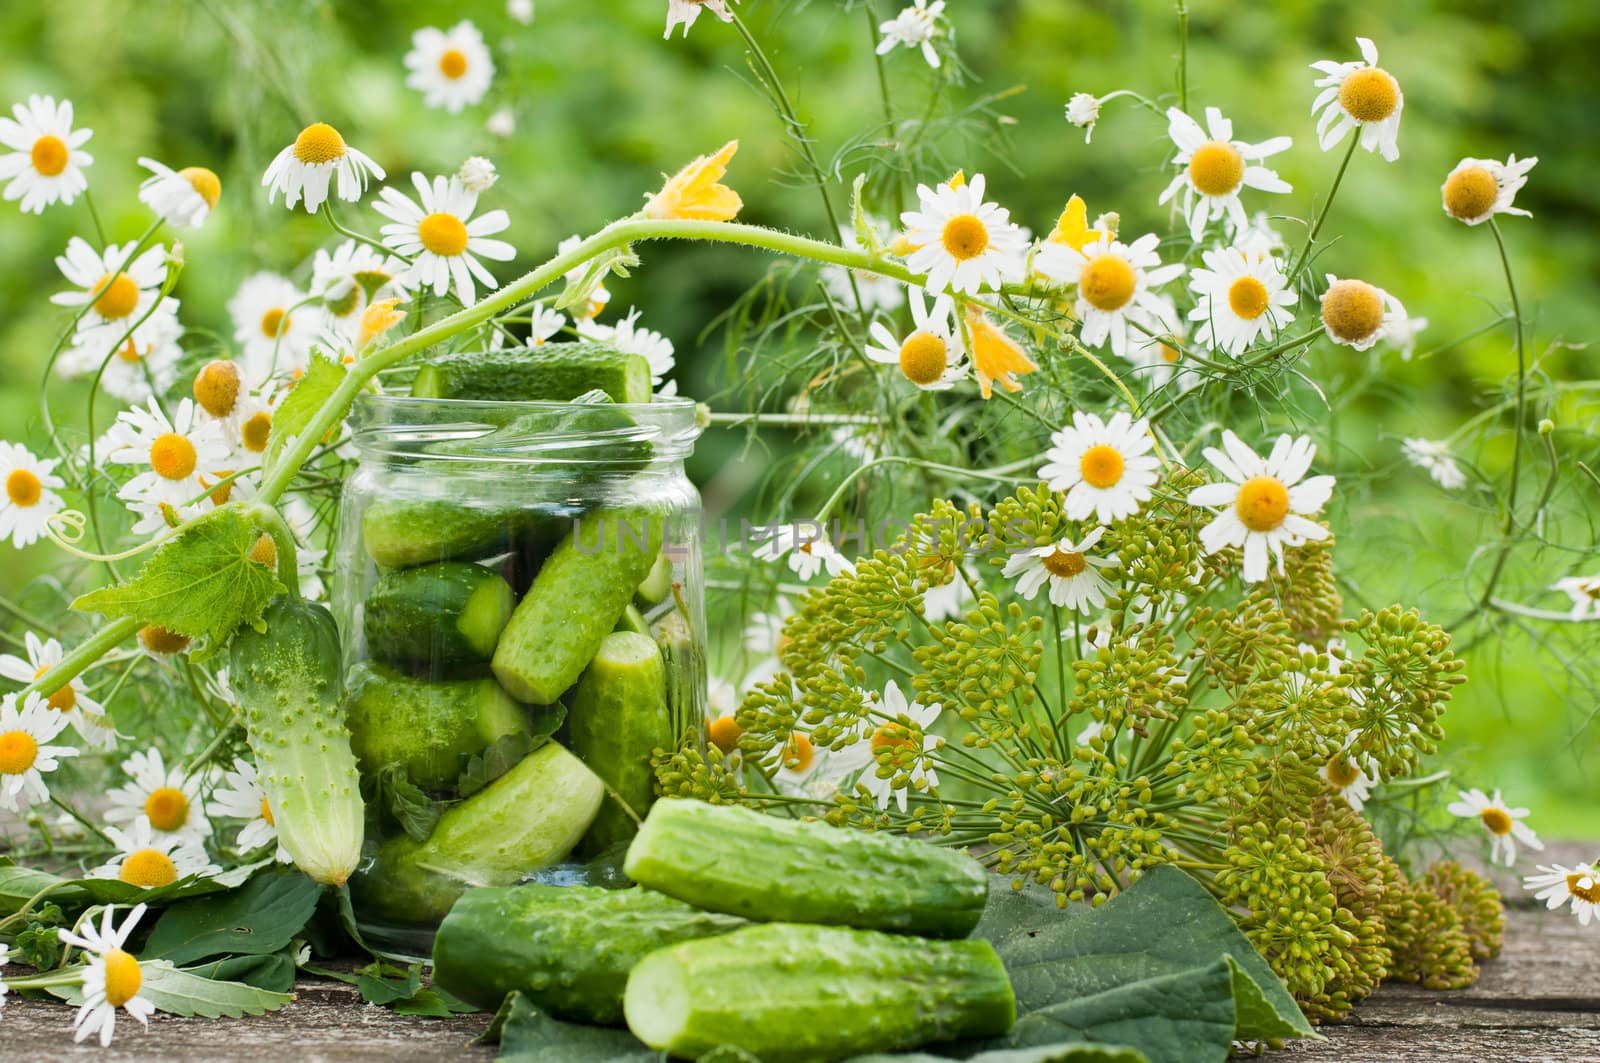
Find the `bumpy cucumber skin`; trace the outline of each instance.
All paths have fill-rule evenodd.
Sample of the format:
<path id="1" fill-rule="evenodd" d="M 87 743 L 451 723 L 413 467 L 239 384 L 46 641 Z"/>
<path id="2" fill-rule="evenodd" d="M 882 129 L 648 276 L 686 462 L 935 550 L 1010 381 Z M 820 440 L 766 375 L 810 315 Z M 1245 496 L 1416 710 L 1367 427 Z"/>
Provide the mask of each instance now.
<path id="1" fill-rule="evenodd" d="M 651 373 L 647 359 L 601 343 L 561 343 L 532 348 L 450 354 L 431 359 L 419 370 L 411 393 L 417 397 L 499 401 L 570 401 L 592 390 L 602 390 L 616 403 L 646 403 L 651 398 Z"/>
<path id="2" fill-rule="evenodd" d="M 512 588 L 499 574 L 486 567 L 464 562 L 445 563 L 385 573 L 369 593 L 364 608 L 364 632 L 370 656 L 386 664 L 415 667 L 445 667 L 488 662 L 515 604 Z"/>
<path id="3" fill-rule="evenodd" d="M 351 670 L 346 710 L 352 745 L 363 774 L 375 775 L 394 763 L 403 767 L 411 783 L 428 790 L 445 790 L 453 787 L 467 760 L 507 734 L 528 733 L 527 712 L 489 678 L 448 681 L 428 681 L 411 678 L 377 664 L 365 664 Z"/>
<path id="4" fill-rule="evenodd" d="M 339 638 L 333 617 L 324 607 L 297 599 L 278 598 L 265 609 L 265 632 L 244 628 L 232 640 L 229 678 L 245 717 L 249 740 L 280 842 L 298 867 L 317 882 L 343 886 L 359 862 L 364 826 L 357 766 L 343 712 Z"/>
<path id="5" fill-rule="evenodd" d="M 768 1063 L 814 1063 L 942 1041 L 1004 1035 L 1016 1021 L 1015 996 L 1003 965 L 990 943 L 983 940 L 940 942 L 855 929 L 777 923 L 744 928 L 730 934 L 673 945 L 650 954 L 635 967 L 627 982 L 624 1007 L 629 1028 L 649 1047 L 693 1059 L 723 1044 L 738 1047 Z"/>
<path id="6" fill-rule="evenodd" d="M 568 740 L 573 752 L 596 772 L 611 791 L 583 842 L 583 852 L 594 853 L 633 837 L 655 798 L 655 774 L 649 762 L 654 749 L 670 747 L 674 738 L 667 715 L 665 669 L 657 645 L 650 636 L 633 632 L 616 632 L 606 635 L 569 699 Z"/>
<path id="7" fill-rule="evenodd" d="M 368 556 L 382 568 L 402 568 L 445 560 L 477 560 L 506 552 L 524 531 L 528 516 L 521 511 L 473 507 L 442 499 L 430 500 L 385 499 L 374 502 L 362 515 L 363 543 Z"/>
<path id="8" fill-rule="evenodd" d="M 640 884 L 699 907 L 759 920 L 848 926 L 933 937 L 958 938 L 970 933 L 982 915 L 990 878 L 980 863 L 961 853 L 905 837 L 835 828 L 826 824 L 772 817 L 744 808 L 671 798 L 657 801 L 628 850 L 624 871 Z"/>
<path id="9" fill-rule="evenodd" d="M 493 1012 L 508 992 L 521 991 L 540 1008 L 557 1017 L 603 1025 L 621 1025 L 623 1017 L 622 1001 L 629 970 L 648 953 L 668 945 L 730 932 L 747 924 L 736 917 L 704 912 L 662 895 L 637 888 L 614 890 L 595 887 L 561 887 L 532 884 L 506 888 L 467 889 L 440 925 L 433 947 L 434 983 L 462 999 Z"/>
<path id="10" fill-rule="evenodd" d="M 503 631 L 492 662 L 493 671 L 506 690 L 519 700 L 531 704 L 552 705 L 579 677 L 607 634 L 612 631 L 660 551 L 665 526 L 660 512 L 644 507 L 598 510 L 581 518 L 546 560 Z"/>

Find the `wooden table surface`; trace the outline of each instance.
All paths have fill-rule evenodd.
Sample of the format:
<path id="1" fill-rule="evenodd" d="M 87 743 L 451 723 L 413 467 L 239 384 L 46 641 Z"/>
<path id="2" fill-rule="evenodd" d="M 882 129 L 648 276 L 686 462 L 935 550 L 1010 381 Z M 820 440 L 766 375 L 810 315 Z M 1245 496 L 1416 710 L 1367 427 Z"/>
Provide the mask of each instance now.
<path id="1" fill-rule="evenodd" d="M 1485 965 L 1479 982 L 1467 991 L 1432 992 L 1408 985 L 1387 984 L 1342 1023 L 1323 1028 L 1324 1042 L 1296 1042 L 1282 1058 L 1340 1061 L 1347 1063 L 1489 1063 L 1537 1061 L 1600 1063 L 1600 924 L 1581 928 L 1568 911 L 1547 912 L 1500 874 L 1509 907 L 1506 947 L 1501 957 Z M 71 1044 L 72 1009 L 56 1004 L 11 998 L 0 1017 L 0 1058 L 23 1060 L 95 1056 L 104 1060 L 214 1060 L 307 1063 L 369 1060 L 396 1063 L 450 1059 L 492 1060 L 494 1047 L 469 1044 L 489 1022 L 485 1014 L 442 1019 L 405 1018 L 362 1002 L 353 987 L 332 981 L 306 980 L 297 986 L 297 1000 L 277 1013 L 233 1021 L 153 1016 L 147 1033 L 124 1016 L 119 1017 L 116 1040 L 108 1051 L 94 1043 Z M 1595 857 L 1595 845 L 1552 844 L 1538 861 L 1570 864 Z M 1533 871 L 1530 859 L 1519 870 Z"/>

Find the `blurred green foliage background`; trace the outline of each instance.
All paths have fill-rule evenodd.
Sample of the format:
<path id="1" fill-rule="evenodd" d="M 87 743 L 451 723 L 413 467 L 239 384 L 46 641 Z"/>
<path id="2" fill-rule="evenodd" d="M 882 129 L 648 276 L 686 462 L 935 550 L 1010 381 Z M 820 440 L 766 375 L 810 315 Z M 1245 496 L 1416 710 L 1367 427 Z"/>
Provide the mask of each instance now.
<path id="1" fill-rule="evenodd" d="M 74 100 L 78 122 L 94 129 L 90 188 L 112 239 L 132 240 L 145 226 L 136 156 L 214 168 L 223 178 L 223 204 L 211 225 L 182 237 L 189 265 L 177 290 L 188 326 L 230 337 L 224 303 L 246 274 L 267 267 L 304 279 L 311 250 L 331 239 L 324 223 L 267 203 L 259 175 L 307 121 L 328 120 L 400 180 L 411 170 L 451 172 L 470 154 L 492 157 L 502 176 L 484 204 L 509 210 L 519 261 L 496 268 L 502 281 L 550 256 L 558 240 L 632 210 L 665 172 L 735 136 L 743 142 L 729 179 L 746 198 L 745 219 L 829 237 L 817 192 L 792 180 L 796 154 L 747 74 L 737 33 L 706 16 L 685 40 L 661 41 L 666 0 L 539 0 L 532 26 L 513 21 L 502 2 L 254 0 L 84 0 L 69 6 L 25 0 L 0 5 L 0 102 L 45 92 Z M 1193 0 L 1188 6 L 1190 106 L 1220 105 L 1246 141 L 1290 133 L 1297 147 L 1274 161 L 1296 190 L 1279 209 L 1303 217 L 1338 160 L 1315 149 L 1310 61 L 1355 58 L 1354 36 L 1372 36 L 1406 92 L 1399 163 L 1358 152 L 1328 229 L 1342 236 L 1319 266 L 1379 283 L 1431 322 L 1418 348 L 1424 352 L 1492 322 L 1505 297 L 1492 237 L 1446 220 L 1438 206 L 1438 185 L 1460 156 L 1541 158 L 1518 202 L 1536 215 L 1505 225 L 1542 372 L 1555 379 L 1595 379 L 1600 355 L 1576 345 L 1600 337 L 1598 194 L 1600 6 L 1580 0 L 1511 5 L 1475 0 L 1400 0 L 1379 6 Z M 989 137 L 953 130 L 927 146 L 938 169 L 987 172 L 991 191 L 1023 225 L 1045 232 L 1069 193 L 1083 194 L 1092 214 L 1115 209 L 1129 233 L 1165 227 L 1165 121 L 1125 99 L 1108 104 L 1091 146 L 1061 113 L 1070 94 L 1132 88 L 1154 98 L 1173 91 L 1178 26 L 1173 3 L 1063 0 L 949 0 L 968 83 L 948 90 L 941 106 L 960 108 L 991 94 Z M 1395 460 L 1401 435 L 1440 437 L 1503 394 L 1512 365 L 1507 329 L 1403 365 L 1391 356 L 1374 382 L 1343 348 L 1317 354 L 1307 368 L 1339 407 L 1322 452 L 1347 486 L 1336 511 L 1346 572 L 1374 605 L 1402 599 L 1446 620 L 1467 600 L 1461 575 L 1498 520 L 1489 495 L 1446 496 Z M 1452 758 L 1464 785 L 1501 786 L 1547 834 L 1596 834 L 1597 706 L 1558 682 L 1584 647 L 1556 636 L 1479 641 L 1468 654 L 1473 682 L 1447 718 Z M 839 206 L 865 151 L 885 148 L 871 29 L 899 4 L 748 0 L 740 9 L 785 80 L 824 160 L 837 163 Z M 0 437 L 40 444 L 36 379 L 66 315 L 46 300 L 62 283 L 52 262 L 72 234 L 94 235 L 82 204 L 30 216 L 0 210 Z M 658 247 L 632 280 L 612 282 L 613 312 L 639 305 L 646 323 L 675 339 L 685 391 L 738 409 L 719 336 L 705 328 L 770 266 L 741 249 Z M 487 100 L 457 116 L 425 109 L 400 64 L 413 29 L 473 18 L 491 44 L 499 70 Z M 764 460 L 737 431 L 712 431 L 700 446 L 703 478 L 743 454 L 750 475 L 717 477 L 714 505 L 736 506 Z M 1512 562 L 1506 594 L 1551 610 L 1562 606 L 1542 588 L 1571 569 L 1566 555 L 1534 552 Z M 901 118 L 926 106 L 932 74 L 915 53 L 897 50 L 884 62 L 893 108 Z M 1594 466 L 1600 450 L 1600 405 L 1553 407 L 1562 453 Z M 1600 487 L 1557 500 L 1565 539 L 1594 547 Z M 60 559 L 47 544 L 6 562 L 6 584 L 18 585 Z M 82 384 L 51 382 L 56 407 L 81 423 Z M 502 106 L 515 114 L 516 134 L 497 138 L 484 124 Z M 371 208 L 344 206 L 343 220 L 375 233 Z"/>

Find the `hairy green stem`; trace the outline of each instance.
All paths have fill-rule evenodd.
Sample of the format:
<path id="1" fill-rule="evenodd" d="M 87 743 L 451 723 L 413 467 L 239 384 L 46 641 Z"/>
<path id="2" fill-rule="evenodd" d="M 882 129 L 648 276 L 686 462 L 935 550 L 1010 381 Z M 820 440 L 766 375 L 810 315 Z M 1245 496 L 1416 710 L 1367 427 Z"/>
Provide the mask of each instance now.
<path id="1" fill-rule="evenodd" d="M 121 618 L 110 623 L 65 655 L 57 665 L 31 682 L 18 693 L 19 702 L 28 695 L 52 693 L 85 671 L 105 654 L 136 634 L 143 625 L 137 619 Z"/>

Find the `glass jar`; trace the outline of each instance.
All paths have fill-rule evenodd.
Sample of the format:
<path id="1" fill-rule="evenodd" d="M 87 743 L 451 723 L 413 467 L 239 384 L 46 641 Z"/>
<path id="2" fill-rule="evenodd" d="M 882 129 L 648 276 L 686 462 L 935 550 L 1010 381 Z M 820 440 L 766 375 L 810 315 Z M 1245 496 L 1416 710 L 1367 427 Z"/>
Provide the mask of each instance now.
<path id="1" fill-rule="evenodd" d="M 536 876 L 576 882 L 613 869 L 654 793 L 650 756 L 703 728 L 705 700 L 704 605 L 699 497 L 682 466 L 699 432 L 693 402 L 672 398 L 641 405 L 483 402 L 368 395 L 357 401 L 351 421 L 361 460 L 343 493 L 333 593 L 344 647 L 347 713 L 367 804 L 367 837 L 361 869 L 352 881 L 357 923 L 373 945 L 426 956 L 437 924 L 459 893 L 469 885 L 507 885 Z"/>

